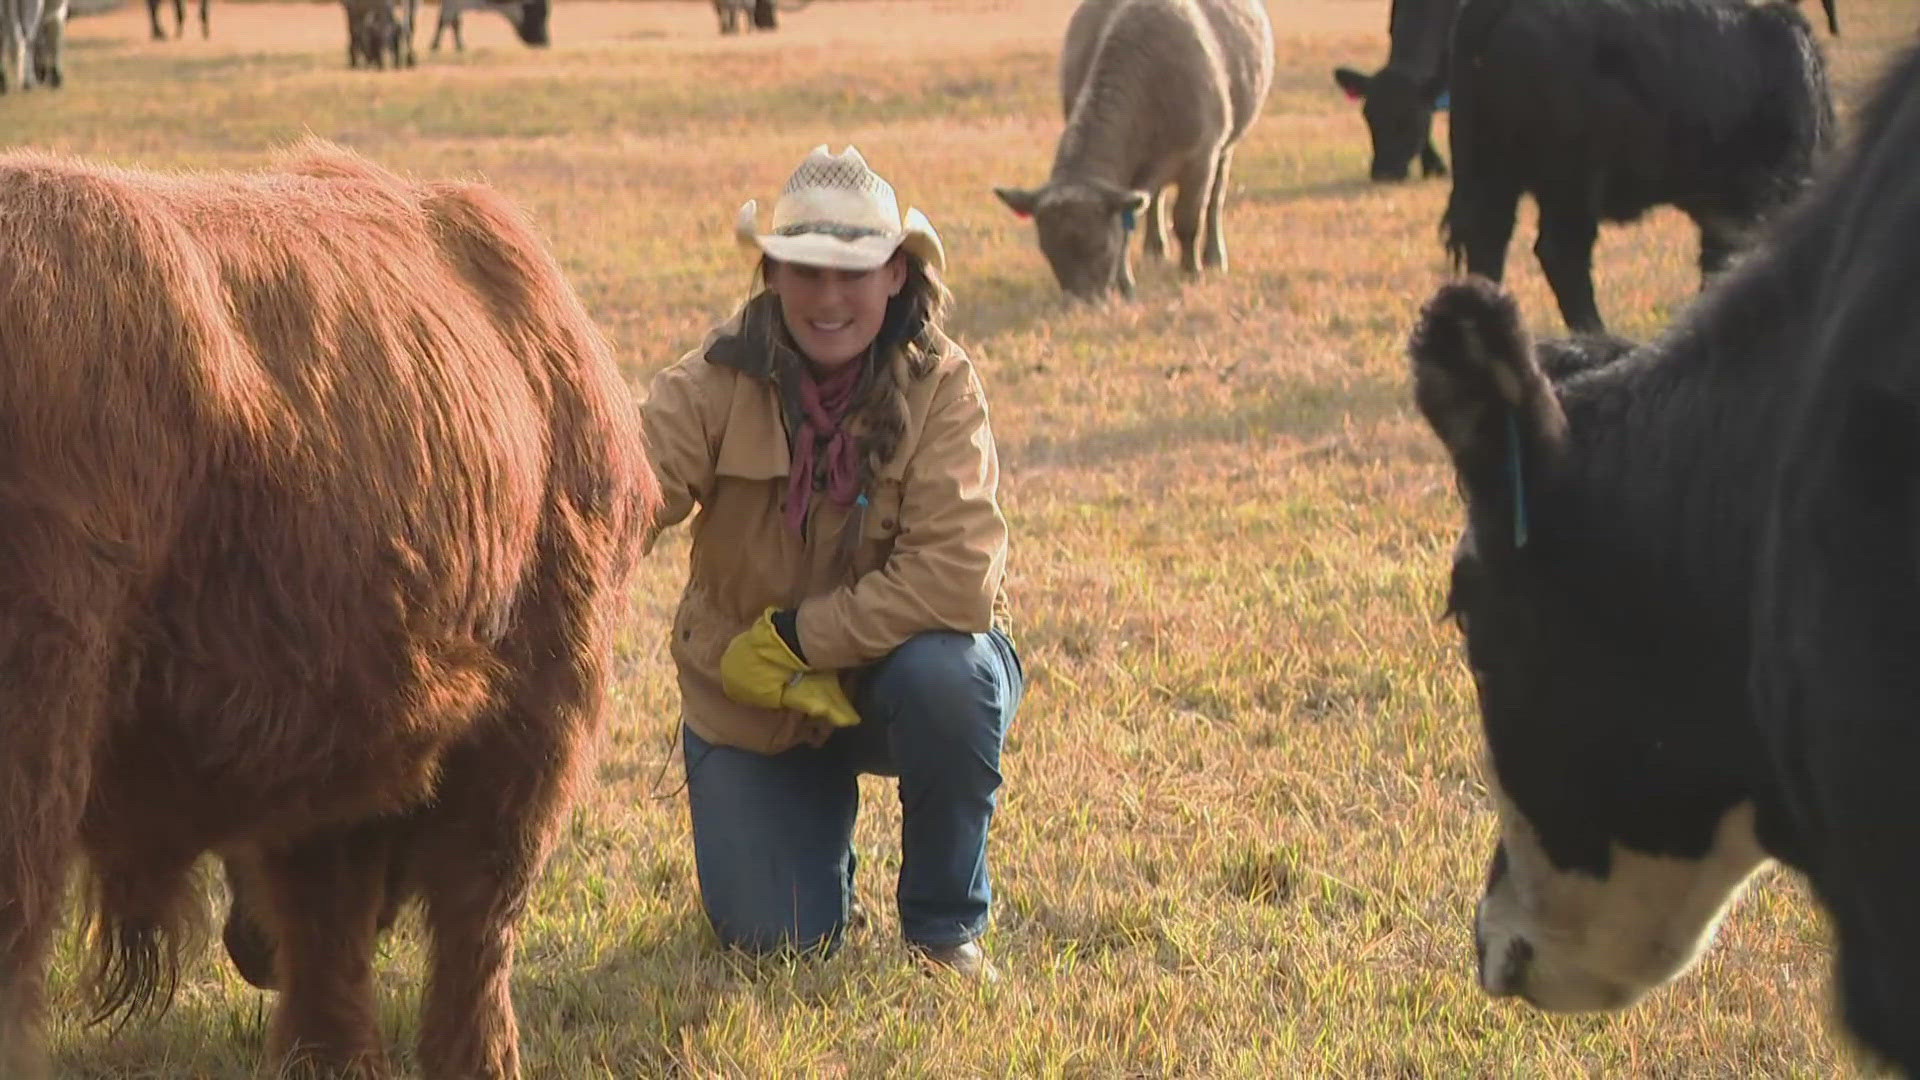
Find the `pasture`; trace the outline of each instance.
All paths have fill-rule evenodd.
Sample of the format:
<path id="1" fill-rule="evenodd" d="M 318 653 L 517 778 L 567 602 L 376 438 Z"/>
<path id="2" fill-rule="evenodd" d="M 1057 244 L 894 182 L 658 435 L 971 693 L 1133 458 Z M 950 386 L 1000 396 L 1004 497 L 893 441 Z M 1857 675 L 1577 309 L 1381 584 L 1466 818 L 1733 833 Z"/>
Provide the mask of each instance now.
<path id="1" fill-rule="evenodd" d="M 413 175 L 483 176 L 532 213 L 639 391 L 747 294 L 751 273 L 730 226 L 744 198 L 769 199 L 808 147 L 851 142 L 942 230 L 958 302 L 954 327 L 987 381 L 1014 539 L 1009 591 L 1030 689 L 1009 743 L 993 850 L 997 922 L 986 942 L 1009 981 L 983 989 L 918 974 L 898 940 L 891 899 L 899 822 L 889 782 L 865 781 L 858 887 L 874 922 L 828 962 L 753 962 L 716 951 L 699 910 L 679 761 L 667 623 L 685 574 L 685 537 L 670 533 L 639 573 L 596 785 L 577 807 L 523 928 L 515 991 L 528 1077 L 1198 1077 L 1831 1076 L 1852 1066 L 1830 1016 L 1826 930 L 1802 888 L 1786 874 L 1762 874 L 1699 969 L 1624 1016 L 1550 1017 L 1482 997 L 1473 982 L 1470 921 L 1495 827 L 1479 778 L 1479 726 L 1455 631 L 1437 618 L 1459 511 L 1441 450 L 1413 410 L 1403 345 L 1417 307 L 1448 274 L 1436 232 L 1447 184 L 1369 185 L 1366 128 L 1329 76 L 1337 63 L 1374 68 L 1386 55 L 1386 0 L 1270 0 L 1278 43 L 1275 90 L 1238 152 L 1226 207 L 1231 273 L 1185 284 L 1166 266 L 1143 268 L 1135 303 L 1065 309 L 1031 234 L 990 189 L 1044 180 L 1060 128 L 1055 59 L 1071 0 L 820 0 L 770 33 L 721 38 L 709 4 L 562 0 L 553 13 L 551 50 L 526 50 L 497 15 L 467 15 L 467 52 L 429 54 L 430 4 L 412 72 L 349 72 L 338 5 L 215 3 L 212 40 L 149 41 L 143 4 L 72 22 L 65 89 L 0 97 L 5 141 L 158 168 L 250 167 L 310 131 Z M 258 1056 L 267 1009 L 213 945 L 188 967 L 172 1012 L 116 1031 L 82 1025 L 77 940 L 68 933 L 53 980 L 56 1076 L 245 1078 Z M 1616 333 L 1649 336 L 1694 292 L 1695 233 L 1677 213 L 1602 232 L 1594 265 L 1600 303 Z M 1844 118 L 1883 58 L 1915 32 L 1912 0 L 1841 0 L 1842 39 L 1825 36 Z M 407 1053 L 420 977 L 415 926 L 404 918 L 379 964 L 386 1029 Z M 1538 333 L 1561 331 L 1532 253 L 1533 212 L 1523 211 L 1508 275 Z"/>

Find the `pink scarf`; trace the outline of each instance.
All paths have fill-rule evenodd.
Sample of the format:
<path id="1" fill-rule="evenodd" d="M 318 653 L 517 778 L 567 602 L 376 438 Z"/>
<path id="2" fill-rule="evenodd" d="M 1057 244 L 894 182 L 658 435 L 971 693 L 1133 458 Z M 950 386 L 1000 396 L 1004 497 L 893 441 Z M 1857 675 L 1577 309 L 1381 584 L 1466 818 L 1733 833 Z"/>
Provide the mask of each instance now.
<path id="1" fill-rule="evenodd" d="M 787 523 L 798 535 L 803 533 L 813 487 L 817 461 L 824 455 L 824 488 L 829 498 L 840 507 L 850 507 L 859 496 L 858 448 L 855 437 L 842 426 L 865 367 L 865 360 L 847 363 L 821 380 L 803 366 L 798 383 L 800 402 L 803 414 L 802 425 L 794 443 L 785 513 Z"/>

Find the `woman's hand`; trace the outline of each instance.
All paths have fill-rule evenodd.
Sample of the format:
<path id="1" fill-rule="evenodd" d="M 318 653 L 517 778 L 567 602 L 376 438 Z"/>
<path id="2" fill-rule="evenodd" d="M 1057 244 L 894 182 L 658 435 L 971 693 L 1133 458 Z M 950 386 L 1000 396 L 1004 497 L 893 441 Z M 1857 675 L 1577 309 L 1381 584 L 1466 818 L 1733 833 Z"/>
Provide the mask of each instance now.
<path id="1" fill-rule="evenodd" d="M 761 617 L 729 643 L 720 663 L 722 687 L 727 696 L 738 703 L 770 709 L 793 709 L 838 728 L 855 726 L 860 719 L 833 672 L 813 671 L 780 636 L 773 622 L 774 608 L 766 608 Z"/>

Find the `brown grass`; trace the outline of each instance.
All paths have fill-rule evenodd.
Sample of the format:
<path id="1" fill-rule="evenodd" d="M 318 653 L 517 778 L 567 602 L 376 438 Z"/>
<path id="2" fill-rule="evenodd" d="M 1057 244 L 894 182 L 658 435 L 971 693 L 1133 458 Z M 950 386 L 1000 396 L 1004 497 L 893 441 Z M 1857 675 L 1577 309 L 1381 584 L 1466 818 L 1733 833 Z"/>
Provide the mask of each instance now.
<path id="1" fill-rule="evenodd" d="M 347 72 L 341 12 L 331 5 L 215 4 L 213 41 L 147 42 L 143 4 L 72 24 L 68 89 L 0 99 L 10 140 L 161 167 L 246 166 L 309 130 L 408 172 L 485 176 L 533 211 L 638 385 L 743 297 L 750 275 L 727 230 L 741 200 L 769 197 L 808 146 L 852 141 L 941 227 L 952 256 L 960 335 L 983 366 L 1006 465 L 1004 498 L 1016 532 L 1012 587 L 1032 691 L 1012 735 L 994 855 L 1000 901 L 991 947 L 1013 979 L 996 992 L 973 992 L 912 973 L 890 918 L 898 816 L 886 783 L 867 781 L 860 888 L 880 924 L 826 964 L 750 964 L 715 952 L 699 914 L 674 736 L 675 694 L 663 639 L 686 553 L 676 537 L 645 566 L 597 790 L 579 810 L 529 918 L 516 989 L 530 1076 L 1328 1076 L 1829 1076 L 1851 1067 L 1828 1018 L 1825 929 L 1795 880 L 1771 875 L 1737 909 L 1701 968 L 1625 1016 L 1553 1018 L 1480 997 L 1470 976 L 1469 918 L 1493 827 L 1478 777 L 1479 731 L 1453 631 L 1434 619 L 1458 513 L 1441 456 L 1410 408 L 1402 346 L 1414 309 L 1447 273 L 1435 233 L 1446 184 L 1365 185 L 1365 129 L 1328 77 L 1334 64 L 1378 65 L 1387 48 L 1381 0 L 1273 1 L 1280 71 L 1272 100 L 1241 151 L 1228 205 L 1233 274 L 1191 285 L 1149 268 L 1133 306 L 1063 311 L 1030 234 L 988 191 L 1044 177 L 1059 128 L 1053 67 L 1067 0 L 822 0 L 772 34 L 722 40 L 707 4 L 560 2 L 550 51 L 522 49 L 498 16 L 469 15 L 467 54 L 430 56 L 412 73 Z M 209 954 L 166 1019 L 114 1037 L 78 1026 L 71 979 L 57 978 L 59 1076 L 245 1077 L 260 1045 L 266 1003 Z M 1623 333 L 1651 334 L 1694 292 L 1693 235 L 1681 218 L 1657 212 L 1641 225 L 1604 231 L 1596 260 L 1602 310 Z M 1847 99 L 1916 22 L 1910 0 L 1844 0 L 1845 37 L 1828 43 Z M 404 925 L 381 967 L 393 1037 L 410 1040 L 420 972 L 414 928 Z M 1524 212 L 1509 275 L 1537 329 L 1558 333 Z"/>

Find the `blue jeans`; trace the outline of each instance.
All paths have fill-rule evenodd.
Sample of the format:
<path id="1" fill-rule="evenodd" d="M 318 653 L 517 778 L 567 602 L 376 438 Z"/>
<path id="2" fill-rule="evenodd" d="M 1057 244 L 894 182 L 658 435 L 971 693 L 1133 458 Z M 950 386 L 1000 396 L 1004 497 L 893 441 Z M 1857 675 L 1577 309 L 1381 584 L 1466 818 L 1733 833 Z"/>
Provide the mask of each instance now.
<path id="1" fill-rule="evenodd" d="M 1024 673 L 1011 641 L 997 629 L 986 634 L 930 632 L 914 636 L 872 666 L 852 701 L 863 719 L 858 726 L 834 733 L 822 747 L 801 746 L 773 756 L 708 743 L 689 728 L 682 729 L 698 879 L 707 915 L 723 943 L 753 951 L 836 948 L 846 923 L 855 862 L 851 846 L 862 772 L 897 776 L 902 810 L 902 862 L 896 894 L 903 935 L 910 942 L 938 947 L 973 940 L 987 928 L 991 893 L 986 854 L 988 831 L 1001 781 L 999 763 L 1004 737 L 1024 692 Z"/>

